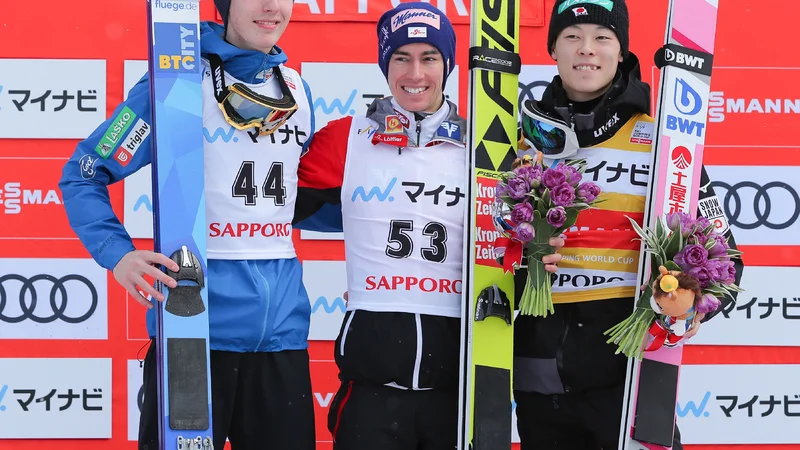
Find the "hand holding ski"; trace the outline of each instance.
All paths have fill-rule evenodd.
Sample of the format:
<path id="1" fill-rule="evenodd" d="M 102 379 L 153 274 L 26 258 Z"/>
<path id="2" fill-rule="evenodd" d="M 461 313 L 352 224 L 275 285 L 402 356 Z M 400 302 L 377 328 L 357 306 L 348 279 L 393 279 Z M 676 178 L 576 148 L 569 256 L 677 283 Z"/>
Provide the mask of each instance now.
<path id="1" fill-rule="evenodd" d="M 113 273 L 116 280 L 140 304 L 149 309 L 153 309 L 153 304 L 144 297 L 137 288 L 138 287 L 158 301 L 163 301 L 165 297 L 142 277 L 146 274 L 171 288 L 177 286 L 176 281 L 165 273 L 157 268 L 156 265 L 161 265 L 173 271 L 179 270 L 177 264 L 165 255 L 146 250 L 135 250 L 126 254 L 113 269 Z"/>

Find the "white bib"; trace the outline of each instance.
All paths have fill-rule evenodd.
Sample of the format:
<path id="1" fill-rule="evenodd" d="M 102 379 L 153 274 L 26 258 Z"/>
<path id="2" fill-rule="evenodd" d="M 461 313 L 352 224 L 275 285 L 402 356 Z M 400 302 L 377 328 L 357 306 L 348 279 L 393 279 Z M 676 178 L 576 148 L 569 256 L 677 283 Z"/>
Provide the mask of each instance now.
<path id="1" fill-rule="evenodd" d="M 348 280 L 348 309 L 418 313 L 460 318 L 461 312 L 463 237 L 466 204 L 469 200 L 465 191 L 467 149 L 450 143 L 418 148 L 403 148 L 400 155 L 397 147 L 382 143 L 373 146 L 371 139 L 375 126 L 368 118 L 361 116 L 353 119 L 350 131 L 342 190 L 342 206 Z"/>
<path id="2" fill-rule="evenodd" d="M 292 68 L 280 67 L 299 108 L 286 124 L 269 136 L 259 136 L 255 129 L 238 131 L 225 121 L 213 93 L 213 81 L 206 61 L 203 85 L 204 101 L 204 156 L 207 228 L 207 254 L 209 259 L 275 259 L 296 257 L 291 228 L 297 189 L 297 170 L 303 145 L 311 129 L 309 103 L 300 77 Z M 270 77 L 266 82 L 246 85 L 257 93 L 272 97 L 281 96 L 276 77 Z M 227 85 L 240 82 L 226 73 Z"/>

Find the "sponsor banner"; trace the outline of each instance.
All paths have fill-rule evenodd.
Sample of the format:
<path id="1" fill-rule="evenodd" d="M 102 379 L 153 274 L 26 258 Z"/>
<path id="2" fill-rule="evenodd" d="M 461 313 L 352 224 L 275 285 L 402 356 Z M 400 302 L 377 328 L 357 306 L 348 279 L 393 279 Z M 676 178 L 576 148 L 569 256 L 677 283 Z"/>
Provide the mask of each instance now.
<path id="1" fill-rule="evenodd" d="M 90 135 L 106 118 L 106 60 L 65 59 L 0 59 L 0 124 L 0 138 L 49 139 L 83 139 Z"/>
<path id="2" fill-rule="evenodd" d="M 306 287 L 311 304 L 311 316 L 309 340 L 335 340 L 338 336 L 344 315 L 346 306 L 342 296 L 347 288 L 345 261 L 303 261 L 303 282 Z"/>
<path id="3" fill-rule="evenodd" d="M 90 259 L 44 259 L 10 258 L 0 260 L 0 339 L 108 339 L 107 281 L 107 271 Z"/>
<path id="4" fill-rule="evenodd" d="M 772 245 L 777 246 L 800 245 L 800 180 L 797 175 L 797 168 L 790 166 L 706 166 L 713 187 L 738 245 Z"/>
<path id="5" fill-rule="evenodd" d="M 794 79 L 800 75 L 800 67 L 714 67 L 713 84 L 709 97 L 708 120 L 708 144 L 716 146 L 765 148 L 774 147 L 800 147 L 800 140 L 796 133 L 787 133 L 786 130 L 792 129 L 800 118 L 800 87 L 795 83 L 784 83 L 788 79 Z"/>
<path id="6" fill-rule="evenodd" d="M 132 238 L 153 239 L 153 233 L 152 177 L 151 166 L 147 165 L 124 179 L 124 202 L 123 223 L 126 230 Z"/>
<path id="7" fill-rule="evenodd" d="M 67 217 L 62 205 L 61 193 L 58 187 L 58 182 L 61 177 L 66 158 L 40 159 L 30 160 L 0 157 L 0 231 L 0 238 L 27 239 L 75 239 L 75 235 L 70 227 Z M 87 162 L 87 170 L 91 170 L 92 162 Z"/>
<path id="8" fill-rule="evenodd" d="M 800 365 L 684 365 L 681 370 L 676 416 L 683 444 L 800 444 L 800 435 L 797 431 L 797 420 L 800 415 L 800 401 L 796 381 L 800 376 Z"/>
<path id="9" fill-rule="evenodd" d="M 376 63 L 310 63 L 302 62 L 301 67 L 301 74 L 304 80 L 312 87 L 312 91 L 316 130 L 320 129 L 330 121 L 350 115 L 363 115 L 374 99 L 391 95 L 386 80 Z M 457 65 L 448 79 L 444 93 L 451 102 L 458 106 L 458 92 L 459 68 Z M 341 80 L 358 80 L 358 83 L 342 83 Z M 333 78 L 330 74 L 337 74 Z"/>
<path id="10" fill-rule="evenodd" d="M 292 15 L 292 21 L 301 21 L 324 22 L 328 21 L 339 22 L 362 22 L 377 23 L 382 13 L 399 4 L 400 0 L 296 0 Z M 471 8 L 471 2 L 467 0 L 426 0 L 445 14 L 453 24 L 469 24 L 469 12 Z M 544 14 L 545 8 L 543 0 L 526 0 L 519 3 L 520 11 L 520 27 L 540 27 L 544 25 Z M 411 18 L 407 18 L 406 23 L 414 23 Z"/>
<path id="11" fill-rule="evenodd" d="M 153 239 L 152 188 L 152 177 L 151 168 L 149 164 L 123 180 L 124 188 L 124 202 L 123 225 L 132 238 Z M 126 98 L 129 92 L 141 79 L 147 72 L 148 66 L 147 60 L 125 60 L 124 65 L 124 98 Z"/>
<path id="12" fill-rule="evenodd" d="M 791 286 L 790 280 L 800 279 L 800 267 L 744 267 L 741 286 L 746 291 L 739 294 L 736 304 L 730 304 L 725 310 L 721 311 L 711 320 L 703 324 L 698 334 L 689 340 L 686 344 L 699 345 L 773 346 L 800 346 L 800 336 L 797 332 L 800 321 L 800 295 Z"/>
<path id="13" fill-rule="evenodd" d="M 138 360 L 127 360 L 127 412 L 128 422 L 127 433 L 129 441 L 138 441 L 139 422 L 144 392 L 143 391 L 143 370 Z M 142 354 L 141 358 L 144 358 L 144 354 Z"/>
<path id="14" fill-rule="evenodd" d="M 112 437 L 111 384 L 112 358 L 15 358 L 11 359 L 0 359 L 0 439 L 107 439 Z"/>

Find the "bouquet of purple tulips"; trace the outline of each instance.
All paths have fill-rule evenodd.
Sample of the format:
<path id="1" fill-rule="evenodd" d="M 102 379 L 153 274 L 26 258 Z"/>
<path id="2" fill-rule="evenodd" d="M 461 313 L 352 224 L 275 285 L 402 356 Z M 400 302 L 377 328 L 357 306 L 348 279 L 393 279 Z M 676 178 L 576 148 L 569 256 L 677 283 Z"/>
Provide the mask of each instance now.
<path id="1" fill-rule="evenodd" d="M 643 351 L 656 350 L 663 345 L 674 346 L 691 326 L 691 320 L 685 324 L 686 329 L 675 330 L 676 317 L 658 312 L 659 306 L 653 302 L 653 282 L 659 275 L 659 267 L 663 266 L 670 271 L 676 271 L 687 274 L 699 283 L 700 294 L 689 312 L 691 318 L 697 313 L 708 313 L 716 310 L 721 303 L 720 298 L 735 292 L 743 292 L 735 283 L 736 270 L 732 259 L 740 257 L 742 253 L 730 247 L 725 237 L 715 230 L 715 226 L 702 216 L 696 219 L 683 212 L 666 214 L 665 220 L 658 220 L 654 229 L 642 228 L 633 220 L 629 219 L 640 238 L 645 244 L 645 251 L 651 255 L 651 269 L 648 283 L 638 300 L 634 311 L 628 318 L 605 332 L 610 337 L 607 342 L 618 345 L 617 353 L 623 352 L 626 356 L 641 359 Z M 653 342 L 645 348 L 648 339 Z"/>
<path id="2" fill-rule="evenodd" d="M 554 312 L 551 293 L 551 277 L 540 258 L 554 252 L 548 241 L 551 237 L 558 236 L 574 225 L 580 212 L 599 202 L 600 187 L 592 182 L 582 182 L 582 176 L 586 168 L 586 160 L 574 160 L 551 167 L 544 166 L 539 152 L 535 160 L 528 155 L 521 160 L 521 164 L 509 172 L 503 173 L 498 181 L 493 212 L 493 219 L 496 229 L 503 235 L 495 243 L 495 249 L 502 251 L 504 270 L 512 271 L 520 267 L 523 256 L 523 250 L 527 250 L 527 264 L 528 272 L 526 284 L 520 300 L 519 308 L 520 314 L 544 317 Z"/>

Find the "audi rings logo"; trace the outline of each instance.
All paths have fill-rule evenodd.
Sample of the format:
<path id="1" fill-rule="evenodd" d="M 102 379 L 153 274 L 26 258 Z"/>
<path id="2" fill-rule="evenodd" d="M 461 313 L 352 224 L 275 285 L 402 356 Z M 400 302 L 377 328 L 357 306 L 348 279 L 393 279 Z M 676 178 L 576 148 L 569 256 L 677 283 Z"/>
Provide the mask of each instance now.
<path id="1" fill-rule="evenodd" d="M 762 185 L 749 181 L 743 181 L 732 185 L 714 180 L 711 184 L 723 204 L 724 210 L 730 225 L 746 230 L 754 229 L 762 226 L 774 230 L 780 230 L 788 228 L 794 224 L 800 216 L 800 197 L 793 187 L 785 182 L 775 181 Z M 723 196 L 721 190 L 726 190 Z"/>
<path id="2" fill-rule="evenodd" d="M 99 296 L 96 288 L 85 276 L 74 274 L 66 275 L 60 278 L 50 275 L 37 275 L 30 277 L 12 274 L 0 276 L 0 321 L 8 323 L 19 323 L 28 320 L 41 324 L 46 324 L 58 320 L 71 324 L 81 323 L 89 319 L 98 307 Z M 87 290 L 91 300 L 88 308 L 81 308 L 80 316 L 70 309 L 71 314 L 67 313 L 69 302 L 68 287 L 75 289 L 73 285 L 80 286 L 80 290 Z M 10 306 L 15 301 L 19 301 L 20 313 L 12 313 L 17 309 Z M 78 293 L 73 290 L 70 295 L 74 297 Z M 19 288 L 17 298 L 13 295 Z"/>

